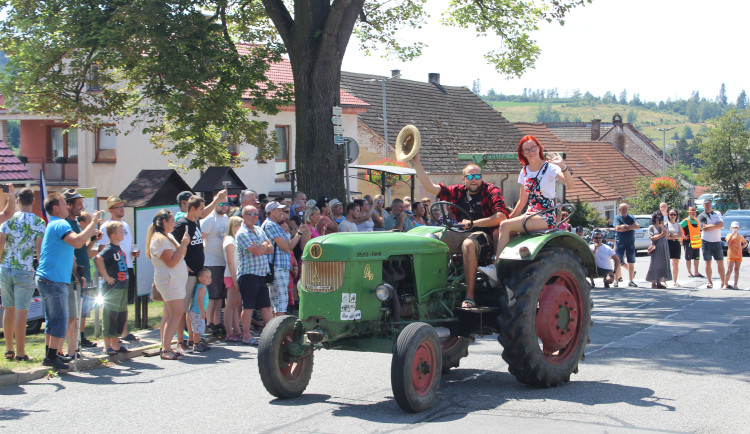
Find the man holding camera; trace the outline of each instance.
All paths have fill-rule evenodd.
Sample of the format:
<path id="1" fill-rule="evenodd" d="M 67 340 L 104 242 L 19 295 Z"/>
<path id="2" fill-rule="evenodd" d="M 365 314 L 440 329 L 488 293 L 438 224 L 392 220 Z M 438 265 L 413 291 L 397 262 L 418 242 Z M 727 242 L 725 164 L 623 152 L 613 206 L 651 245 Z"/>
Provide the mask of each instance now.
<path id="1" fill-rule="evenodd" d="M 614 286 L 617 287 L 618 283 L 615 278 L 614 270 L 618 269 L 620 265 L 619 258 L 613 249 L 607 245 L 603 243 L 603 234 L 600 232 L 595 232 L 592 237 L 593 243 L 590 247 L 594 256 L 597 269 L 597 276 L 604 279 L 604 288 L 610 288 L 610 283 L 614 282 Z M 614 268 L 612 268 L 611 260 L 614 261 Z M 592 286 L 594 286 L 593 279 L 591 279 Z"/>

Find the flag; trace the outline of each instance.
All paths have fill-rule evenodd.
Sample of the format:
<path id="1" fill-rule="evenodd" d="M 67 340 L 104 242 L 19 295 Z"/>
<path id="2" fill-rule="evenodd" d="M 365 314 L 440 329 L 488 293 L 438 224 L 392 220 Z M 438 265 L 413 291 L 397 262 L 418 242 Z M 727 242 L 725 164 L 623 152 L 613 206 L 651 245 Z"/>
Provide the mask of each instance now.
<path id="1" fill-rule="evenodd" d="M 44 200 L 48 194 L 45 180 L 43 170 L 40 169 L 40 196 L 42 217 L 48 224 L 48 217 L 45 210 L 44 205 Z"/>

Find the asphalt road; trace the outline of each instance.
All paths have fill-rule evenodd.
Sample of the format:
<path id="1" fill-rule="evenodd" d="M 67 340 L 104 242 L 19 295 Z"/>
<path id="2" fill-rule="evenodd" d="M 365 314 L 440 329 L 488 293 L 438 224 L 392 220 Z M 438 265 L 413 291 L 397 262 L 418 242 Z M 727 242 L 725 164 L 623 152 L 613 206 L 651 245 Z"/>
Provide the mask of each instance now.
<path id="1" fill-rule="evenodd" d="M 314 374 L 305 394 L 296 400 L 275 400 L 266 392 L 258 375 L 255 349 L 221 344 L 205 354 L 187 356 L 183 363 L 142 357 L 118 365 L 0 388 L 0 429 L 15 432 L 101 431 L 118 432 L 141 430 L 157 431 L 280 432 L 382 432 L 408 430 L 423 432 L 500 431 L 515 432 L 746 432 L 750 391 L 750 291 L 705 289 L 705 280 L 681 279 L 682 289 L 653 290 L 641 279 L 646 274 L 648 257 L 637 258 L 637 288 L 594 289 L 594 322 L 586 359 L 568 385 L 550 389 L 524 387 L 508 373 L 495 335 L 479 338 L 459 367 L 443 378 L 439 394 L 431 410 L 417 414 L 405 414 L 394 402 L 390 385 L 390 355 L 336 351 L 316 351 Z M 750 260 L 746 259 L 740 286 L 750 287 Z"/>

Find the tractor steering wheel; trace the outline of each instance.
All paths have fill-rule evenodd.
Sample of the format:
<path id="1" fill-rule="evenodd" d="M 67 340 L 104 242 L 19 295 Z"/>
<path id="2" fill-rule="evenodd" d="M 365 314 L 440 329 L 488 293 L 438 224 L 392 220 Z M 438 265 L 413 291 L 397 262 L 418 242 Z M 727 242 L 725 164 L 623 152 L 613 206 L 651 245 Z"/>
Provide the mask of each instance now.
<path id="1" fill-rule="evenodd" d="M 461 207 L 453 203 L 445 201 L 439 201 L 432 204 L 429 209 L 428 218 L 438 226 L 442 226 L 451 231 L 458 233 L 471 232 L 474 226 L 474 221 L 468 212 Z M 453 224 L 448 213 L 448 207 L 453 207 L 459 211 L 460 217 L 467 217 L 464 219 L 469 220 L 468 226 L 464 229 L 459 223 Z M 442 220 L 442 222 L 434 219 L 433 212 L 434 208 L 438 210 Z"/>

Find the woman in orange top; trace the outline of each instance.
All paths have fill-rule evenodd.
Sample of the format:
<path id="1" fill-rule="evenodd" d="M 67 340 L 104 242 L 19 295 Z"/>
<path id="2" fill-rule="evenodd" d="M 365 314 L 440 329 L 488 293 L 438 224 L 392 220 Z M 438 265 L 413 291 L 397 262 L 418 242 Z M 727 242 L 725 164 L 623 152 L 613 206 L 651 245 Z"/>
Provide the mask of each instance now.
<path id="1" fill-rule="evenodd" d="M 725 281 L 729 283 L 729 277 L 734 269 L 734 286 L 728 284 L 722 289 L 737 289 L 739 270 L 742 260 L 743 251 L 748 244 L 744 237 L 739 234 L 740 225 L 736 220 L 730 224 L 731 233 L 726 238 L 728 252 L 728 267 Z"/>

